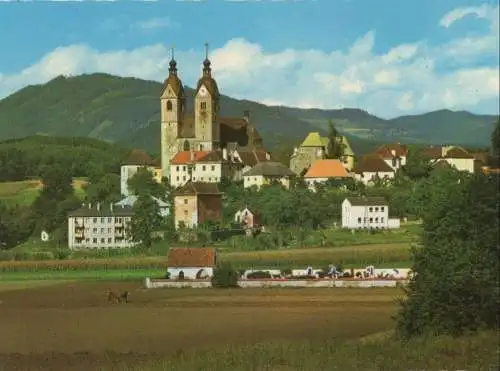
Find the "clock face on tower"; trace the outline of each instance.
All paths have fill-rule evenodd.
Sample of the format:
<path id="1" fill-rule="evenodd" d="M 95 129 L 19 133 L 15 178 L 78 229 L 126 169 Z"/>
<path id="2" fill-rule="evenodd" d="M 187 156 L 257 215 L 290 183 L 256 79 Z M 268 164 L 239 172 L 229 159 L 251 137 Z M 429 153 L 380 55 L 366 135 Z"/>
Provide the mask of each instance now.
<path id="1" fill-rule="evenodd" d="M 200 95 L 201 96 L 203 97 L 207 95 L 207 91 L 205 87 L 206 86 L 202 86 L 199 91 Z"/>

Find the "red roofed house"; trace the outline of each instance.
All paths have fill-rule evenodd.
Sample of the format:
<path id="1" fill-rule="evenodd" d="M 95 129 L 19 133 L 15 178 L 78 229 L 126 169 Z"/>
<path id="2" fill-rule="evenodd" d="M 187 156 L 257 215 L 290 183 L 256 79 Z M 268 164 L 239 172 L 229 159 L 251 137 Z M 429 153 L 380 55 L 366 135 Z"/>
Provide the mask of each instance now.
<path id="1" fill-rule="evenodd" d="M 388 180 L 394 178 L 395 171 L 392 167 L 388 165 L 386 161 L 377 155 L 369 155 L 361 158 L 358 162 L 353 170 L 354 176 L 355 179 L 367 185 L 372 185 L 375 181 L 380 180 Z"/>
<path id="2" fill-rule="evenodd" d="M 432 146 L 423 150 L 423 154 L 430 158 L 432 164 L 436 163 L 440 161 L 446 161 L 450 165 L 460 171 L 466 171 L 470 173 L 474 173 L 476 166 L 476 158 L 463 148 L 458 146 Z"/>
<path id="3" fill-rule="evenodd" d="M 227 150 L 215 151 L 185 151 L 179 152 L 171 159 L 170 174 L 170 184 L 174 187 L 178 187 L 183 185 L 190 181 L 194 182 L 219 183 L 224 176 L 230 176 L 231 167 L 227 159 Z"/>
<path id="4" fill-rule="evenodd" d="M 304 179 L 309 188 L 314 191 L 315 189 L 315 184 L 320 183 L 324 183 L 331 179 L 336 179 L 343 180 L 352 179 L 352 175 L 349 174 L 344 166 L 340 160 L 336 159 L 320 159 L 315 161 L 314 161 L 304 176 Z"/>
<path id="5" fill-rule="evenodd" d="M 176 228 L 179 228 L 181 221 L 187 228 L 192 228 L 206 221 L 219 221 L 222 217 L 222 193 L 220 192 L 216 183 L 189 182 L 174 191 L 174 216 Z"/>
<path id="6" fill-rule="evenodd" d="M 213 276 L 213 271 L 217 262 L 217 254 L 215 248 L 170 248 L 167 260 L 168 269 L 167 269 L 171 279 L 206 279 Z"/>
<path id="7" fill-rule="evenodd" d="M 400 143 L 392 143 L 394 144 L 389 144 L 381 146 L 375 150 L 374 154 L 375 154 L 382 158 L 392 169 L 397 170 L 406 164 L 408 153 L 408 147 Z"/>

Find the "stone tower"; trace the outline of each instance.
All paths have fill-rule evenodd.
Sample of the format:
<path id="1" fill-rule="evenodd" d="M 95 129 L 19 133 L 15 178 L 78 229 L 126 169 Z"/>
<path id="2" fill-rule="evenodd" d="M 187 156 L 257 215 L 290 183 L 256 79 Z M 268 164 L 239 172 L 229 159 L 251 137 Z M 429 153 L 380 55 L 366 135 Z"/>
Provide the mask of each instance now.
<path id="1" fill-rule="evenodd" d="M 201 78 L 198 81 L 194 99 L 195 133 L 194 150 L 211 150 L 218 149 L 220 144 L 220 127 L 217 120 L 219 105 L 219 91 L 216 81 L 212 78 L 211 63 L 208 57 L 208 43 L 205 44 L 206 54 L 203 64 L 203 70 Z"/>
<path id="2" fill-rule="evenodd" d="M 174 58 L 174 51 L 172 48 L 172 56 L 169 65 L 169 77 L 165 80 L 164 89 L 161 96 L 161 157 L 162 177 L 170 177 L 170 161 L 178 150 L 176 143 L 179 135 L 179 130 L 184 113 L 185 105 L 185 98 L 184 89 L 181 81 L 178 76 L 177 69 L 177 64 Z"/>

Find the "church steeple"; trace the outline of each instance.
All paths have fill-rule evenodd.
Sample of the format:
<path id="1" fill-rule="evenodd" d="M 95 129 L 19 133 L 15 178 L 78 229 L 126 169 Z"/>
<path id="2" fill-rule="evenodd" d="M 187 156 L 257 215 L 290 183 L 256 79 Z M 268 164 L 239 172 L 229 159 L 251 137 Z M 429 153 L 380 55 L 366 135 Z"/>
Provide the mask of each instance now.
<path id="1" fill-rule="evenodd" d="M 174 57 L 174 47 L 172 47 L 171 50 L 171 59 L 169 63 L 169 75 L 177 75 L 177 63 Z"/>
<path id="2" fill-rule="evenodd" d="M 203 76 L 211 77 L 211 61 L 210 63 L 208 52 L 209 54 L 209 48 L 208 50 L 209 45 L 206 41 L 205 44 L 205 59 L 203 62 Z"/>

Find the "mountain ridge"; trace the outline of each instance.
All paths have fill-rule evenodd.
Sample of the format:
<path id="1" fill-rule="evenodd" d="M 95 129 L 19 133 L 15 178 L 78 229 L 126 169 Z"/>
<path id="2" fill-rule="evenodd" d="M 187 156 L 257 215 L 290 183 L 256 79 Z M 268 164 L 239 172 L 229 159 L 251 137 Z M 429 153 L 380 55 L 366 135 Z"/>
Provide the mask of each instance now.
<path id="1" fill-rule="evenodd" d="M 102 73 L 95 73 L 68 77 L 59 76 L 44 84 L 29 85 L 0 100 L 0 140 L 33 135 L 70 135 L 95 138 L 124 144 L 155 152 L 159 151 L 159 99 L 163 83 L 131 77 L 120 77 Z M 222 94 L 220 104 L 222 116 L 241 116 L 244 110 L 251 111 L 251 119 L 263 137 L 265 145 L 272 147 L 297 144 L 311 131 L 326 133 L 329 120 L 333 120 L 337 128 L 352 141 L 364 146 L 390 142 L 437 144 L 448 143 L 479 146 L 487 146 L 497 115 L 478 115 L 465 111 L 439 110 L 418 115 L 406 115 L 387 120 L 356 108 L 323 110 L 317 108 L 305 109 L 283 106 L 270 106 L 245 99 L 236 99 Z M 193 106 L 192 99 L 193 89 L 186 85 L 187 110 L 191 111 Z"/>

